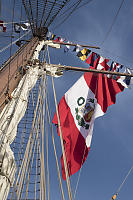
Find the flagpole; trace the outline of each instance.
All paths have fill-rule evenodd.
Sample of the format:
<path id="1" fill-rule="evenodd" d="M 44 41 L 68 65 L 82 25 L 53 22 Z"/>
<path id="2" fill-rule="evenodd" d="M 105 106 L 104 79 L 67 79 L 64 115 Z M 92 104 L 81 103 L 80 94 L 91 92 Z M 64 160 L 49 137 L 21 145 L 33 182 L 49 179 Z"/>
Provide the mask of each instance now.
<path id="1" fill-rule="evenodd" d="M 69 66 L 60 65 L 52 64 L 47 64 L 47 66 L 50 66 L 52 68 L 53 67 L 57 68 L 61 70 L 70 70 L 74 71 L 89 72 L 97 73 L 106 74 L 120 76 L 124 76 L 133 77 L 133 74 L 124 73 L 118 72 L 109 71 L 101 70 L 92 69 L 86 68 L 77 67 Z M 42 64 L 45 66 L 46 64 L 47 63 Z"/>
<path id="2" fill-rule="evenodd" d="M 57 42 L 53 40 L 52 41 L 53 43 L 63 45 L 76 46 L 82 47 L 91 48 L 100 49 L 100 47 L 94 46 L 82 45 L 71 43 Z"/>

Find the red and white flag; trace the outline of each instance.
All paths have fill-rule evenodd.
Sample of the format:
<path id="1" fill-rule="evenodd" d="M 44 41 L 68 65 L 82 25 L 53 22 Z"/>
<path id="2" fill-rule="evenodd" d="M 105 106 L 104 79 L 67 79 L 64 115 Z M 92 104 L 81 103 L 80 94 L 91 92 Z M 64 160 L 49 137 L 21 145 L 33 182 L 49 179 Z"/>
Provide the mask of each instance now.
<path id="1" fill-rule="evenodd" d="M 1 19 L 0 21 L 0 32 L 6 32 L 6 27 L 3 21 Z"/>
<path id="2" fill-rule="evenodd" d="M 112 79 L 109 79 L 106 75 L 98 74 L 98 75 L 88 72 L 83 75 L 65 94 L 61 100 L 58 106 L 62 133 L 66 158 L 68 169 L 69 176 L 75 173 L 79 170 L 86 159 L 90 148 L 92 137 L 93 132 L 94 120 L 98 117 L 103 116 L 109 106 L 115 103 L 116 99 L 116 94 L 123 91 L 124 87 L 119 83 Z M 61 157 L 62 175 L 63 179 L 66 179 L 64 166 L 63 157 Z M 53 119 L 53 123 L 57 125 L 57 131 L 59 135 L 58 122 L 56 112 Z"/>

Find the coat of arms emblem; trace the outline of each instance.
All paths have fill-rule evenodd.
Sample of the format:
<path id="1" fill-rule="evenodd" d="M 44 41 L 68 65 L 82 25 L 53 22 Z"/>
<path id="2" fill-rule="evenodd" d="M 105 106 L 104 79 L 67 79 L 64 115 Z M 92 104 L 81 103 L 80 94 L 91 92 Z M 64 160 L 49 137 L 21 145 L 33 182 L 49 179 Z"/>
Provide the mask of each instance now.
<path id="1" fill-rule="evenodd" d="M 94 99 L 90 98 L 87 99 L 85 103 L 85 99 L 83 97 L 79 97 L 77 101 L 78 106 L 79 107 L 75 108 L 76 114 L 76 120 L 78 120 L 78 125 L 84 127 L 85 129 L 89 129 L 89 124 L 92 118 L 94 112 L 95 106 L 95 104 Z"/>

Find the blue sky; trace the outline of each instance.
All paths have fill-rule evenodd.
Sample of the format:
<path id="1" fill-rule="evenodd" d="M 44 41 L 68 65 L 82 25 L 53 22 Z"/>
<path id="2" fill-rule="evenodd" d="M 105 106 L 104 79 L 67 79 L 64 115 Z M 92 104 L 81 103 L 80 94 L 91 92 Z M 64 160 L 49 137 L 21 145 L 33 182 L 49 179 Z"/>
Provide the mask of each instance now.
<path id="1" fill-rule="evenodd" d="M 87 159 L 82 168 L 78 189 L 76 195 L 76 200 L 86 199 L 89 200 L 94 200 L 103 199 L 109 200 L 119 187 L 133 163 L 133 119 L 132 115 L 133 111 L 132 103 L 133 95 L 132 89 L 125 89 L 123 92 L 117 95 L 116 104 L 109 107 L 105 115 L 95 120 L 94 131 L 91 148 Z M 122 1 L 120 0 L 99 0 L 94 0 L 87 5 L 76 11 L 65 23 L 54 30 L 54 22 L 50 28 L 57 35 L 65 37 L 67 40 L 81 44 L 96 45 L 100 47 L 100 50 L 93 50 L 103 56 L 109 58 L 126 66 L 132 68 L 133 58 L 132 54 L 133 50 L 133 44 L 132 46 L 133 38 L 132 34 L 133 32 L 133 23 L 132 19 L 133 13 L 133 2 L 130 0 L 124 1 L 123 5 L 115 22 L 111 31 L 106 40 L 102 43 L 110 27 L 120 5 Z M 88 65 L 78 59 L 74 53 L 70 51 L 64 55 L 63 49 L 58 50 L 52 49 L 50 50 L 51 56 L 51 63 L 62 64 L 83 67 L 88 67 Z M 58 103 L 64 94 L 82 74 L 78 72 L 65 72 L 63 77 L 55 80 L 55 84 Z M 133 192 L 132 188 L 133 182 L 133 174 L 132 172 L 127 181 L 121 190 L 118 199 L 123 200 L 133 200 Z M 57 185 L 56 187 L 57 177 L 53 178 L 53 174 L 51 174 L 51 199 L 59 199 L 57 192 Z M 53 116 L 55 111 L 50 80 L 48 86 L 50 93 L 50 100 L 52 116 Z M 73 190 L 75 188 L 78 176 L 78 173 L 74 175 L 71 178 Z M 54 127 L 54 132 L 58 147 L 59 159 L 61 154 L 59 143 L 59 138 Z M 10 10 L 7 4 L 8 0 L 2 2 L 6 3 L 5 11 Z M 3 18 L 9 20 L 8 13 L 7 15 L 4 11 Z M 54 158 L 52 153 L 50 160 L 50 164 L 54 163 Z M 64 187 L 66 188 L 65 183 L 63 183 Z M 54 168 L 49 171 L 52 172 Z"/>
<path id="2" fill-rule="evenodd" d="M 77 200 L 84 199 L 91 199 L 95 200 L 100 199 L 110 199 L 115 191 L 117 190 L 129 170 L 133 164 L 133 151 L 132 116 L 132 100 L 133 96 L 132 89 L 125 89 L 122 93 L 118 94 L 116 104 L 109 107 L 105 115 L 95 120 L 94 131 L 90 153 L 88 155 L 87 161 L 85 162 L 81 173 L 79 185 L 76 197 Z M 114 24 L 110 33 L 102 46 L 101 44 L 113 21 L 113 20 L 122 1 L 121 0 L 117 1 L 94 0 L 86 6 L 76 12 L 60 27 L 54 32 L 65 37 L 69 40 L 75 42 L 82 44 L 95 45 L 99 46 L 102 49 L 94 51 L 105 57 L 106 57 L 132 68 L 132 40 L 133 24 L 132 20 L 133 12 L 133 3 L 131 0 L 125 1 Z M 60 92 L 58 96 L 58 101 L 70 87 L 80 74 L 74 72 L 70 74 L 64 73 L 64 82 L 61 80 L 56 80 L 57 84 L 56 89 L 58 93 L 58 87 L 60 87 Z M 78 60 L 73 53 L 61 54 L 61 49 L 57 55 L 58 61 L 57 62 L 75 66 L 86 67 L 88 66 L 83 62 Z M 131 200 L 133 195 L 132 185 L 133 181 L 133 175 L 132 172 L 117 198 L 122 200 L 126 199 Z M 73 185 L 75 185 L 78 174 L 72 177 Z M 59 86 L 61 81 L 63 84 Z M 55 62 L 54 59 L 50 62 Z"/>

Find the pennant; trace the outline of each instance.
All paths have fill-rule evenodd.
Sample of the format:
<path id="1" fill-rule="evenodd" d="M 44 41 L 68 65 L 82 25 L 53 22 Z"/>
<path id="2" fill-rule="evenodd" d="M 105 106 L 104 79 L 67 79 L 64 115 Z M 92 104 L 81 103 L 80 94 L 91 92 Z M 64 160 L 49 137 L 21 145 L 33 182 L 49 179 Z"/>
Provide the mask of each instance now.
<path id="1" fill-rule="evenodd" d="M 52 35 L 51 31 L 50 33 L 49 31 L 47 35 L 47 40 L 49 40 Z"/>
<path id="2" fill-rule="evenodd" d="M 50 39 L 51 40 L 55 40 L 53 39 L 57 36 L 54 34 L 53 33 Z"/>
<path id="3" fill-rule="evenodd" d="M 66 40 L 64 38 L 58 37 L 53 41 L 58 42 L 64 42 Z"/>
<path id="4" fill-rule="evenodd" d="M 120 64 L 113 61 L 110 66 L 109 69 L 109 71 L 118 72 L 123 68 L 123 65 Z M 108 74 L 107 77 L 110 78 L 112 77 L 113 79 L 117 80 L 119 77 L 120 76 L 112 75 Z"/>
<path id="5" fill-rule="evenodd" d="M 95 119 L 100 116 L 104 115 L 109 105 L 115 104 L 116 98 L 116 94 L 123 91 L 124 87 L 119 83 L 112 79 L 108 79 L 107 76 L 100 74 L 96 75 L 92 73 L 88 72 L 83 75 L 65 94 L 61 100 L 58 107 L 61 126 L 62 135 L 63 139 L 66 158 L 69 176 L 70 176 L 77 172 L 81 167 L 85 161 L 87 157 L 90 148 L 93 132 L 93 128 Z M 63 157 L 61 157 L 62 176 L 64 180 L 66 179 L 64 166 Z M 56 112 L 53 119 L 53 123 L 57 125 L 57 131 L 59 135 L 57 115 L 56 116 Z"/>
<path id="6" fill-rule="evenodd" d="M 92 68 L 96 68 L 99 58 L 100 57 L 97 53 L 93 52 L 92 52 L 90 56 L 87 58 L 85 62 L 91 66 Z"/>
<path id="7" fill-rule="evenodd" d="M 70 49 L 70 45 L 65 45 L 64 50 L 65 53 L 69 51 Z M 66 43 L 71 43 L 69 41 Z"/>
<path id="8" fill-rule="evenodd" d="M 22 23 L 24 24 L 20 23 L 14 23 L 14 30 L 16 33 L 20 33 L 21 30 L 25 31 L 29 30 L 30 26 L 30 24 L 28 23 Z"/>
<path id="9" fill-rule="evenodd" d="M 81 47 L 78 45 L 74 47 L 73 52 L 79 53 L 77 52 L 79 52 Z"/>
<path id="10" fill-rule="evenodd" d="M 110 60 L 105 58 L 101 56 L 100 56 L 97 64 L 97 68 L 95 69 L 100 70 L 106 70 L 106 72 L 109 68 L 109 65 L 107 64 L 109 61 Z"/>
<path id="11" fill-rule="evenodd" d="M 6 32 L 6 27 L 4 23 L 4 21 L 0 20 L 0 32 Z"/>
<path id="12" fill-rule="evenodd" d="M 85 61 L 88 55 L 91 51 L 91 50 L 84 48 L 84 49 L 78 52 L 77 55 L 82 61 Z"/>
<path id="13" fill-rule="evenodd" d="M 64 42 L 66 40 L 64 38 L 60 38 L 59 42 Z"/>
<path id="14" fill-rule="evenodd" d="M 107 64 L 109 61 L 109 59 L 107 59 L 101 56 L 96 53 L 92 52 L 90 56 L 87 58 L 85 62 L 91 66 L 91 67 L 96 69 L 99 70 L 105 70 L 105 71 L 109 69 L 109 65 Z"/>
<path id="15" fill-rule="evenodd" d="M 109 67 L 109 71 L 119 72 L 119 70 L 123 68 L 123 65 L 120 64 L 113 61 L 111 64 L 110 69 Z"/>
<path id="16" fill-rule="evenodd" d="M 14 30 L 16 33 L 20 33 L 21 27 L 19 23 L 14 23 Z"/>
<path id="17" fill-rule="evenodd" d="M 126 88 L 129 88 L 132 83 L 133 85 L 133 77 L 127 76 L 120 76 L 122 77 L 118 77 L 120 78 L 116 81 L 122 84 L 120 85 L 122 85 Z M 126 68 L 125 72 L 124 73 L 132 74 L 133 76 L 133 69 Z"/>
<path id="18" fill-rule="evenodd" d="M 58 37 L 53 41 L 57 42 L 60 42 L 60 37 Z"/>
<path id="19" fill-rule="evenodd" d="M 20 24 L 22 30 L 25 31 L 29 30 L 30 26 L 30 23 L 26 22 L 28 23 L 24 23 Z"/>

